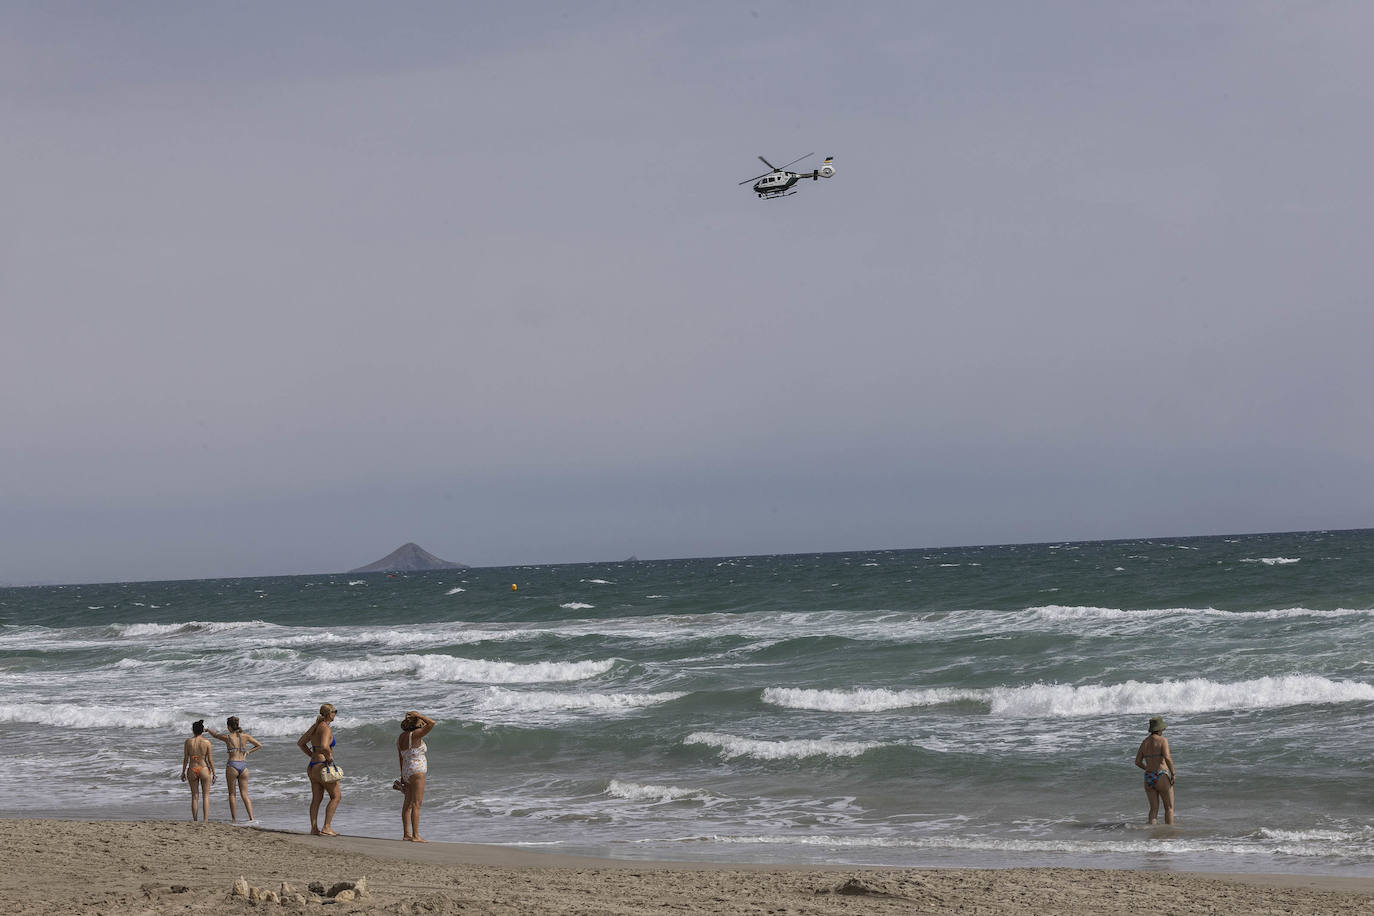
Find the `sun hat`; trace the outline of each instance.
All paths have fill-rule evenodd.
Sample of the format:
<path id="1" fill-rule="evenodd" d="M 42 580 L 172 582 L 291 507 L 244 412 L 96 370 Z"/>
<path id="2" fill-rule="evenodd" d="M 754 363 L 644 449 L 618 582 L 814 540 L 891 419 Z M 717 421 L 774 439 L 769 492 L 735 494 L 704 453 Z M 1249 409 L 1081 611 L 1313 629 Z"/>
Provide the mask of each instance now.
<path id="1" fill-rule="evenodd" d="M 1164 731 L 1166 727 L 1166 725 L 1162 717 L 1158 716 L 1150 717 L 1149 724 L 1149 733 L 1156 733 Z"/>

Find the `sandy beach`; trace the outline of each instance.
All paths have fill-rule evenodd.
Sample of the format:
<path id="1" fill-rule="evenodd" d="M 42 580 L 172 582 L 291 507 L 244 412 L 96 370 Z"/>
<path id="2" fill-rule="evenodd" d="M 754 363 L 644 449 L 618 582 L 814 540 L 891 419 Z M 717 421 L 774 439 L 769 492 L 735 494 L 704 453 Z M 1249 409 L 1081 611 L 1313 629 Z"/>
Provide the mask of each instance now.
<path id="1" fill-rule="evenodd" d="M 932 913 L 1005 914 L 1045 913 L 1256 914 L 1374 914 L 1374 878 L 1261 875 L 1207 875 L 1118 870 L 1040 869 L 889 869 L 784 867 L 631 862 L 538 853 L 512 848 L 447 843 L 416 844 L 362 837 L 321 838 L 212 823 L 39 820 L 0 820 L 0 911 L 10 914 L 158 914 L 288 909 L 343 913 L 430 914 L 585 914 L 712 913 L 785 914 Z M 233 894 L 240 876 L 251 897 L 270 889 L 278 898 L 287 884 L 285 904 Z M 336 885 L 366 879 L 355 900 L 327 895 Z"/>

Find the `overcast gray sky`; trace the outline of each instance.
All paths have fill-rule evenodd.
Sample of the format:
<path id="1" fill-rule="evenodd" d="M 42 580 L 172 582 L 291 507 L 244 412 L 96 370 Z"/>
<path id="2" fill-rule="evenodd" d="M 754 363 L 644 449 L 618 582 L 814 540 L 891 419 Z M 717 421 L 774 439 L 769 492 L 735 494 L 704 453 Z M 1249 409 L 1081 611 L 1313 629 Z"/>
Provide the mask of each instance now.
<path id="1" fill-rule="evenodd" d="M 0 583 L 183 578 L 342 570 L 371 561 L 411 539 L 446 559 L 488 565 L 1374 526 L 1374 177 L 1374 4 L 1246 3 L 0 3 L 0 514 Z M 810 151 L 835 157 L 838 175 L 764 202 L 736 182 Z"/>

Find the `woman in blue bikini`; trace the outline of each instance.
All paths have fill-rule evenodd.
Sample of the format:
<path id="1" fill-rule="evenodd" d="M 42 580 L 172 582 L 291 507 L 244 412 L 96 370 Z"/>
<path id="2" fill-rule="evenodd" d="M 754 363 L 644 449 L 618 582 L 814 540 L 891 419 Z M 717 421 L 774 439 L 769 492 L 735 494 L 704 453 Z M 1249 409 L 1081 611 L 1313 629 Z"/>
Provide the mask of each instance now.
<path id="1" fill-rule="evenodd" d="M 254 821 L 253 807 L 247 792 L 248 779 L 247 756 L 254 751 L 261 748 L 262 744 L 252 736 L 241 729 L 237 716 L 229 716 L 226 721 L 229 733 L 219 733 L 207 728 L 207 733 L 226 744 L 228 756 L 225 773 L 232 822 L 237 823 L 236 794 L 241 796 L 245 806 L 249 824 Z"/>
<path id="2" fill-rule="evenodd" d="M 1162 734 L 1166 726 L 1162 717 L 1156 716 L 1149 719 L 1149 734 L 1140 745 L 1135 758 L 1135 765 L 1144 771 L 1144 786 L 1149 802 L 1149 824 L 1156 824 L 1159 808 L 1162 802 L 1164 809 L 1165 825 L 1174 824 L 1174 800 L 1173 787 L 1176 776 L 1168 742 Z"/>
<path id="3" fill-rule="evenodd" d="M 307 774 L 311 784 L 312 798 L 310 808 L 311 834 L 319 836 L 339 836 L 331 827 L 332 819 L 341 799 L 341 791 L 337 780 L 326 782 L 320 778 L 320 772 L 325 765 L 333 763 L 333 748 L 335 744 L 331 724 L 337 716 L 337 709 L 331 704 L 326 703 L 321 706 L 315 723 L 298 741 L 298 747 L 311 758 L 307 768 Z M 323 827 L 317 826 L 319 808 L 326 793 L 331 797 L 326 809 Z"/>

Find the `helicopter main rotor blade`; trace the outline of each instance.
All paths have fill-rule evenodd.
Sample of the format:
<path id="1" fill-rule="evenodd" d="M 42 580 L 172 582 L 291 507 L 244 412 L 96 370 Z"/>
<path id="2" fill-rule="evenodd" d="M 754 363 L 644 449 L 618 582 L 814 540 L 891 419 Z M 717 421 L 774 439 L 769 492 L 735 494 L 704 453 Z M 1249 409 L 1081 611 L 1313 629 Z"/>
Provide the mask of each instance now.
<path id="1" fill-rule="evenodd" d="M 758 176 L 742 181 L 737 184 L 741 185 L 756 181 L 761 178 L 765 177 L 768 175 L 773 174 L 773 171 L 768 173 L 764 173 Z"/>
<path id="2" fill-rule="evenodd" d="M 757 157 L 773 171 L 779 171 L 779 169 L 763 157 L 761 155 Z"/>
<path id="3" fill-rule="evenodd" d="M 813 152 L 805 155 L 796 159 L 782 167 L 784 169 L 788 168 L 793 165 L 815 154 Z"/>

